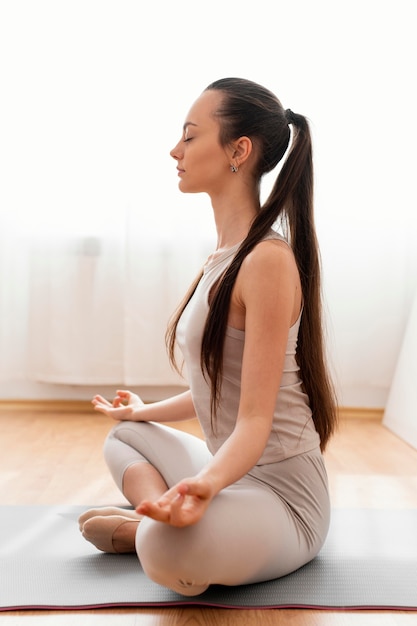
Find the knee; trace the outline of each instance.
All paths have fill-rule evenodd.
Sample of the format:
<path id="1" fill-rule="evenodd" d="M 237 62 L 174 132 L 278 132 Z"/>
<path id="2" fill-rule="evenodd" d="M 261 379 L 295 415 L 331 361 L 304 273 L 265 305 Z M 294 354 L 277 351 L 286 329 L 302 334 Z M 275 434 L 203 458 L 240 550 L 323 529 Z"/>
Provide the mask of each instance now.
<path id="1" fill-rule="evenodd" d="M 118 423 L 111 429 L 106 438 L 103 445 L 103 455 L 108 465 L 111 465 L 114 458 L 118 458 L 127 454 L 131 454 L 132 449 L 136 451 L 132 437 L 137 431 L 140 432 L 140 423 L 124 421 Z"/>
<path id="2" fill-rule="evenodd" d="M 113 452 L 115 445 L 117 448 L 117 440 L 118 442 L 117 433 L 117 426 L 113 427 L 111 431 L 108 434 L 104 441 L 103 448 L 103 455 L 107 465 L 111 465 L 111 462 L 114 456 L 114 452 Z"/>
<path id="3" fill-rule="evenodd" d="M 128 441 L 129 429 L 129 423 L 122 422 L 114 427 L 109 433 L 106 438 L 103 445 L 103 457 L 119 489 L 123 492 L 123 477 L 127 468 L 132 464 L 143 458 L 140 454 Z"/>
<path id="4" fill-rule="evenodd" d="M 205 580 L 204 561 L 200 559 L 199 554 L 193 548 L 193 531 L 196 527 L 189 527 L 185 529 L 174 528 L 165 524 L 146 519 L 141 522 L 139 531 L 136 536 L 136 549 L 140 562 L 145 574 L 154 582 L 184 596 L 198 596 L 209 588 L 210 581 Z"/>

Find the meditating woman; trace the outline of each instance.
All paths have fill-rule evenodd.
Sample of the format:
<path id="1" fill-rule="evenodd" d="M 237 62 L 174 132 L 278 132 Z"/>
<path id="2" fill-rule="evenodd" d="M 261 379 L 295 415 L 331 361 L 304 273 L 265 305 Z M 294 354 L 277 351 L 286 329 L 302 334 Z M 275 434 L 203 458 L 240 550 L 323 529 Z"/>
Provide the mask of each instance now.
<path id="1" fill-rule="evenodd" d="M 217 248 L 208 259 L 169 326 L 167 340 L 172 363 L 177 343 L 183 356 L 189 390 L 160 402 L 145 405 L 136 394 L 121 389 L 111 403 L 99 395 L 92 400 L 96 409 L 118 421 L 105 442 L 105 458 L 117 485 L 131 504 L 133 511 L 111 507 L 87 511 L 79 518 L 82 535 L 99 549 L 111 552 L 136 552 L 143 570 L 154 581 L 188 597 L 203 593 L 211 584 L 239 585 L 264 581 L 288 574 L 317 556 L 328 533 L 330 510 L 327 478 L 322 453 L 336 425 L 335 398 L 325 362 L 321 313 L 320 263 L 313 216 L 313 176 L 311 138 L 306 118 L 289 110 L 268 90 L 248 80 L 230 78 L 211 83 L 194 103 L 185 120 L 181 138 L 171 153 L 177 164 L 180 191 L 187 193 L 207 192 L 211 201 L 217 233 Z M 200 422 L 206 441 L 159 423 L 196 418 Z M 260 183 L 263 175 L 281 165 L 269 198 L 261 206 Z"/>

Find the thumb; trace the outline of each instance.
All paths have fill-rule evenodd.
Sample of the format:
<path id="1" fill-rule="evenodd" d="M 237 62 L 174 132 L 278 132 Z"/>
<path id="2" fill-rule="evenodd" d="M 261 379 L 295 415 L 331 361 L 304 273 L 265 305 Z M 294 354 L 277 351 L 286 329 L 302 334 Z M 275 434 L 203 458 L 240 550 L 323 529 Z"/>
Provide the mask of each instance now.
<path id="1" fill-rule="evenodd" d="M 205 499 L 210 497 L 210 489 L 208 484 L 204 481 L 198 478 L 193 478 L 182 482 L 178 486 L 178 491 L 181 495 L 186 496 L 184 495 L 194 496 Z"/>
<path id="2" fill-rule="evenodd" d="M 183 496 L 186 495 L 192 495 L 192 489 L 190 489 L 190 484 L 187 482 L 182 482 L 178 484 L 176 489 L 177 493 Z"/>

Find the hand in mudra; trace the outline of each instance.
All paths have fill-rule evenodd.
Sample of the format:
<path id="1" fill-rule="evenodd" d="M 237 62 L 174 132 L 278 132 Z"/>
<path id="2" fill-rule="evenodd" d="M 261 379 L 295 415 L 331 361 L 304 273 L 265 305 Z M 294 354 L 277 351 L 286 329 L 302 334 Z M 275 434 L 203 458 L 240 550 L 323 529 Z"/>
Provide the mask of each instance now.
<path id="1" fill-rule="evenodd" d="M 202 518 L 213 497 L 211 485 L 208 481 L 201 478 L 190 478 L 182 481 L 170 489 L 155 502 L 144 501 L 136 508 L 136 512 L 140 514 L 176 527 L 183 527 L 195 524 Z"/>
<path id="2" fill-rule="evenodd" d="M 144 405 L 143 402 L 139 396 L 127 390 L 118 390 L 116 395 L 112 402 L 110 402 L 100 395 L 96 395 L 91 402 L 96 410 L 116 420 L 128 420 L 132 418 L 134 411 Z"/>

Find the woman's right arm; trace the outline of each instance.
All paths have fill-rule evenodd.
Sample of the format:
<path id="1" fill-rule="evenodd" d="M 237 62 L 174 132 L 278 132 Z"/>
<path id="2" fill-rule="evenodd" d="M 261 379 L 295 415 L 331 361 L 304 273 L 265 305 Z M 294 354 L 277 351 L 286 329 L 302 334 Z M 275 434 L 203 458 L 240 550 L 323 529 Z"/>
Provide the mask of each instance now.
<path id="1" fill-rule="evenodd" d="M 141 400 L 139 396 L 127 390 L 118 390 L 116 395 L 112 402 L 110 402 L 100 395 L 96 395 L 92 400 L 95 410 L 100 412 L 116 420 L 143 421 L 165 422 L 178 421 L 185 421 L 196 417 L 195 409 L 192 400 L 190 390 L 164 400 L 152 403 L 146 404 Z"/>

